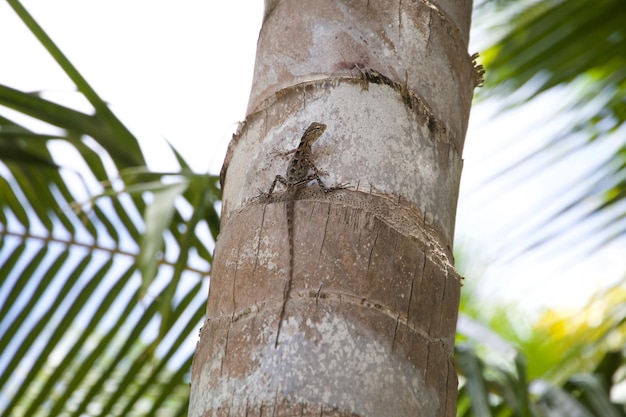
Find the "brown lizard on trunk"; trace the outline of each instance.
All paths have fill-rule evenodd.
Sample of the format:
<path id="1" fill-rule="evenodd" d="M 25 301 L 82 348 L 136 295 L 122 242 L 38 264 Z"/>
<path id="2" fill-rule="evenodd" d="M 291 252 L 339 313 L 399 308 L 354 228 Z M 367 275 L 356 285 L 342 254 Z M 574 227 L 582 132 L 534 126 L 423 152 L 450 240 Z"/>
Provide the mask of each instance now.
<path id="1" fill-rule="evenodd" d="M 289 260 L 289 264 L 288 279 L 285 285 L 283 295 L 283 303 L 280 315 L 275 344 L 276 347 L 278 344 L 281 326 L 284 318 L 286 302 L 290 295 L 293 275 L 294 254 L 293 239 L 294 211 L 295 201 L 299 190 L 311 181 L 316 180 L 320 187 L 325 193 L 342 187 L 327 188 L 320 179 L 320 172 L 315 166 L 311 160 L 312 154 L 312 144 L 322 135 L 326 128 L 325 124 L 314 122 L 305 131 L 295 152 L 288 165 L 286 173 L 286 177 L 279 175 L 276 176 L 266 196 L 270 198 L 278 182 L 282 184 L 286 187 L 285 198 L 286 216 L 288 232 Z"/>

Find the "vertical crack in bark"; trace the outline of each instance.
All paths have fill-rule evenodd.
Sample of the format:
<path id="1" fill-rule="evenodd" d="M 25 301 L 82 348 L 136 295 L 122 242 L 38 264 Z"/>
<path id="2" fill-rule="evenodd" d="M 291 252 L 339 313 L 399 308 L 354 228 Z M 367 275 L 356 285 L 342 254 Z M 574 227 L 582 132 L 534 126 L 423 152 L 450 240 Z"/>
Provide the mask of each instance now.
<path id="1" fill-rule="evenodd" d="M 398 255 L 398 251 L 399 233 L 396 232 L 395 235 L 394 249 L 393 252 L 395 254 L 393 263 L 392 264 L 392 271 L 394 271 L 394 268 L 396 264 L 396 262 L 400 262 L 400 271 L 404 270 L 403 269 L 404 261 L 403 259 L 399 259 Z M 394 292 L 394 291 L 391 285 L 387 288 L 389 294 L 393 296 Z"/>
<path id="2" fill-rule="evenodd" d="M 418 273 L 417 268 L 420 266 L 416 266 L 416 268 L 413 273 L 413 279 L 411 280 L 411 284 L 410 288 L 408 305 L 407 310 L 406 317 L 407 315 L 407 325 L 410 321 L 410 312 L 412 303 L 412 299 L 415 281 L 416 278 Z M 423 266 L 422 264 L 422 268 L 423 270 Z"/>
<path id="3" fill-rule="evenodd" d="M 422 293 L 425 279 L 425 274 L 427 263 L 427 255 L 425 251 L 424 253 L 424 258 L 421 272 L 420 273 L 420 277 L 421 277 L 418 291 L 419 293 L 418 298 L 421 302 Z M 428 324 L 428 329 L 427 327 L 426 332 L 430 339 L 430 321 Z"/>
<path id="4" fill-rule="evenodd" d="M 399 323 L 399 319 L 400 317 L 399 314 L 396 318 L 395 324 L 394 333 L 392 341 L 391 351 L 394 352 L 395 352 L 395 342 L 396 340 Z"/>
<path id="5" fill-rule="evenodd" d="M 445 276 L 443 280 L 443 288 L 441 294 L 440 306 L 442 307 L 440 310 L 438 318 L 439 322 L 436 328 L 440 330 L 437 331 L 441 332 L 441 329 L 445 322 L 444 316 L 445 312 L 443 306 L 445 306 L 446 294 L 447 289 L 448 291 L 448 280 L 449 276 L 446 270 Z"/>
<path id="6" fill-rule="evenodd" d="M 448 402 L 450 395 L 449 396 L 450 393 L 448 389 L 445 390 L 444 401 L 444 405 L 443 410 L 448 410 Z M 450 367 L 451 363 L 450 358 L 449 356 L 445 362 L 446 370 L 446 377 L 447 379 L 450 375 Z M 443 350 L 446 351 L 446 349 Z"/>
<path id="7" fill-rule="evenodd" d="M 362 230 L 359 230 L 358 235 L 356 241 L 357 239 L 357 247 L 360 247 L 362 244 L 362 239 L 361 241 L 362 235 Z"/>
<path id="8" fill-rule="evenodd" d="M 320 296 L 322 290 L 323 284 L 320 284 L 320 285 L 317 292 L 316 293 L 316 306 L 318 305 Z"/>
<path id="9" fill-rule="evenodd" d="M 330 218 L 330 214 L 331 208 L 329 203 L 328 210 L 328 211 L 324 228 L 324 232 L 320 246 L 319 252 L 318 255 L 318 259 L 321 259 L 322 255 L 322 251 L 324 246 L 327 235 L 328 226 Z"/>
<path id="10" fill-rule="evenodd" d="M 235 310 L 237 310 L 236 299 L 236 286 L 237 274 L 239 270 L 239 262 L 241 259 L 241 246 L 238 246 L 237 251 L 237 264 L 235 268 L 235 270 L 233 274 L 232 296 L 233 308 L 233 315 Z"/>
<path id="11" fill-rule="evenodd" d="M 393 268 L 398 260 L 400 263 L 400 270 L 403 270 L 402 265 L 403 267 L 404 260 L 402 259 L 399 260 L 398 255 L 397 257 L 398 249 L 399 235 L 397 232 L 395 235 L 394 250 L 393 251 L 396 255 L 392 264 L 392 271 L 394 270 Z M 399 323 L 399 318 L 401 317 L 397 314 L 396 318 L 393 338 L 392 339 L 391 351 L 394 352 L 395 350 L 395 344 Z M 391 295 L 393 292 L 391 286 L 387 289 Z M 410 297 L 409 300 L 410 303 Z"/>
<path id="12" fill-rule="evenodd" d="M 224 348 L 224 352 L 220 362 L 220 376 L 224 375 L 223 374 L 223 368 L 225 359 L 226 359 L 228 347 L 229 338 L 229 334 L 231 326 L 229 325 L 227 330 L 226 333 L 226 339 Z M 233 312 L 233 316 L 231 316 L 231 324 L 234 314 L 234 310 Z"/>
<path id="13" fill-rule="evenodd" d="M 430 353 L 430 347 L 431 343 L 430 340 L 427 340 L 426 343 L 426 351 L 427 349 L 426 356 L 426 361 L 425 374 L 423 379 L 427 384 L 428 378 L 429 365 Z"/>
<path id="14" fill-rule="evenodd" d="M 424 292 L 425 279 L 429 279 L 432 280 L 434 274 L 432 273 L 433 263 L 431 262 L 429 270 L 430 273 L 428 277 L 423 273 L 422 279 L 420 285 L 420 295 Z M 433 319 L 432 321 L 433 314 L 430 314 L 428 322 L 425 328 L 426 332 L 430 339 L 431 335 L 431 331 L 433 324 Z M 428 283 L 429 287 L 427 291 L 430 293 L 433 287 L 433 283 Z M 427 262 L 427 256 L 425 256 L 425 266 Z M 433 307 L 433 311 L 436 307 L 436 303 Z"/>
<path id="15" fill-rule="evenodd" d="M 432 14 L 433 16 L 433 12 L 432 8 L 429 8 L 428 17 L 428 33 L 426 45 L 426 52 L 430 51 L 431 35 L 433 31 L 432 25 L 433 21 Z"/>
<path id="16" fill-rule="evenodd" d="M 237 255 L 236 259 L 238 260 L 235 269 L 233 276 L 232 298 L 233 304 L 233 310 L 231 315 L 231 319 L 226 332 L 226 339 L 224 348 L 224 352 L 222 360 L 220 362 L 220 377 L 223 373 L 224 360 L 227 356 L 229 341 L 229 335 L 230 331 L 234 318 L 236 310 L 237 310 L 235 293 L 236 291 L 236 283 L 237 273 L 239 269 L 239 264 L 238 264 L 240 257 L 241 245 L 237 249 Z"/>
<path id="17" fill-rule="evenodd" d="M 366 270 L 366 275 L 370 273 L 369 272 L 372 260 L 373 254 L 374 251 L 376 246 L 380 230 L 377 226 L 376 231 L 376 235 L 373 240 L 369 255 L 368 256 L 368 264 Z"/>
<path id="18" fill-rule="evenodd" d="M 278 403 L 279 391 L 280 384 L 281 383 L 277 384 L 275 394 L 274 401 L 274 405 L 272 415 L 272 417 L 276 417 L 276 412 L 278 407 Z"/>
<path id="19" fill-rule="evenodd" d="M 256 277 L 256 273 L 258 264 L 260 257 L 259 258 L 260 249 L 263 233 L 264 224 L 265 216 L 266 209 L 268 205 L 264 203 L 263 207 L 263 211 L 261 219 L 261 224 L 259 228 L 257 247 L 254 266 L 253 269 L 252 275 L 255 279 Z"/>
<path id="20" fill-rule="evenodd" d="M 399 38 L 401 38 L 402 30 L 402 0 L 399 0 L 398 7 L 398 30 L 399 28 L 398 34 Z"/>

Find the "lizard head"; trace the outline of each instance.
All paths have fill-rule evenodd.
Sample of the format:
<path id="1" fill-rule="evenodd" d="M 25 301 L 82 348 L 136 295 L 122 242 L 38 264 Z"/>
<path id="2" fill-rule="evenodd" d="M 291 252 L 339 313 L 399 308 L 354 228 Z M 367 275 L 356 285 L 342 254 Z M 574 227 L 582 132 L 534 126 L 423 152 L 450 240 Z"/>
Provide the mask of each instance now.
<path id="1" fill-rule="evenodd" d="M 303 141 L 310 145 L 314 143 L 323 133 L 327 126 L 321 123 L 313 122 L 309 126 L 306 130 L 303 135 Z"/>

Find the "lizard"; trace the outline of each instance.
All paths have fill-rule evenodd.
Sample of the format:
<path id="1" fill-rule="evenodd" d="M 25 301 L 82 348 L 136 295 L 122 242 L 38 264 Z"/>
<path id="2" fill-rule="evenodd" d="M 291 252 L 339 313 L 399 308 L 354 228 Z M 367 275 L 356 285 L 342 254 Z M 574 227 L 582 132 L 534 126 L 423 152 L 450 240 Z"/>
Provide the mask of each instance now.
<path id="1" fill-rule="evenodd" d="M 283 291 L 283 300 L 279 320 L 277 333 L 274 347 L 278 346 L 280 331 L 284 317 L 286 304 L 289 297 L 293 278 L 294 260 L 294 248 L 293 237 L 295 200 L 300 189 L 315 179 L 319 186 L 325 193 L 341 187 L 336 187 L 330 188 L 324 185 L 320 177 L 321 172 L 316 168 L 312 161 L 312 145 L 325 131 L 327 125 L 313 121 L 305 131 L 296 150 L 289 163 L 285 175 L 276 175 L 266 196 L 270 198 L 276 186 L 279 182 L 286 187 L 285 196 L 286 222 L 287 220 L 289 255 L 288 278 Z"/>

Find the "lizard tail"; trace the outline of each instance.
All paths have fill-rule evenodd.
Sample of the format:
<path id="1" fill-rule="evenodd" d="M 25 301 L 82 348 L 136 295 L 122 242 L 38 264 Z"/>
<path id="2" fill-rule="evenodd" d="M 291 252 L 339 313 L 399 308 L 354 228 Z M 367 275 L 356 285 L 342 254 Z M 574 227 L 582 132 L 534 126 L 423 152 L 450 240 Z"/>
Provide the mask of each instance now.
<path id="1" fill-rule="evenodd" d="M 288 275 L 284 288 L 283 295 L 283 302 L 279 318 L 278 328 L 275 343 L 275 347 L 277 347 L 285 311 L 287 301 L 290 295 L 294 266 L 294 245 L 293 238 L 294 210 L 295 202 L 291 199 L 290 201 L 286 201 L 286 212 L 288 235 L 288 256 L 289 258 L 287 275 Z"/>
<path id="2" fill-rule="evenodd" d="M 291 287 L 291 282 L 293 277 L 294 263 L 294 211 L 295 201 L 288 201 L 286 204 L 287 212 L 289 213 L 287 216 L 288 240 L 289 259 L 288 282 L 287 287 L 285 293 L 285 300 L 288 298 Z"/>

